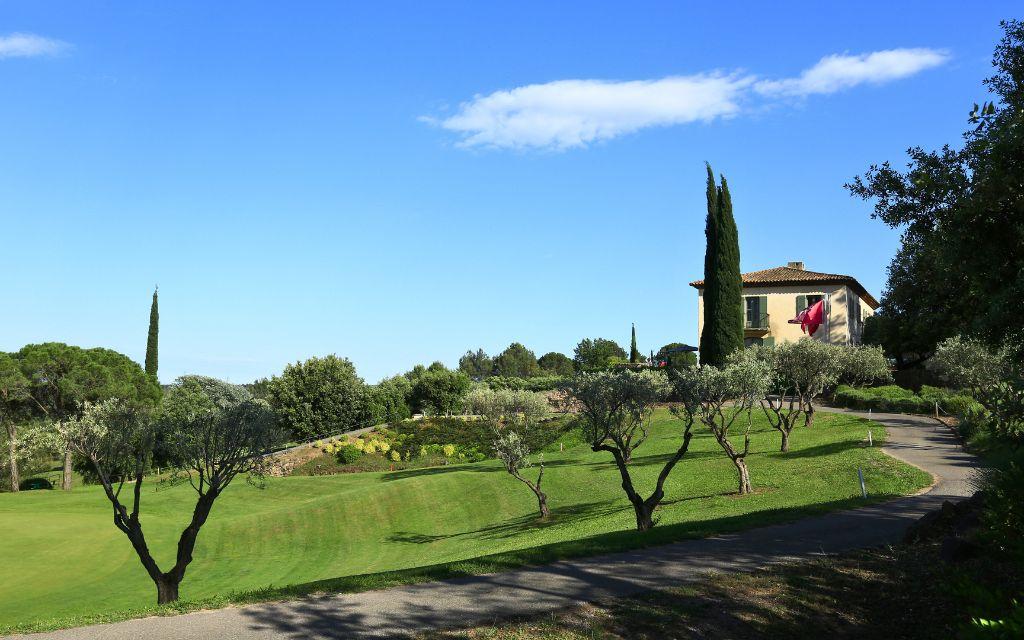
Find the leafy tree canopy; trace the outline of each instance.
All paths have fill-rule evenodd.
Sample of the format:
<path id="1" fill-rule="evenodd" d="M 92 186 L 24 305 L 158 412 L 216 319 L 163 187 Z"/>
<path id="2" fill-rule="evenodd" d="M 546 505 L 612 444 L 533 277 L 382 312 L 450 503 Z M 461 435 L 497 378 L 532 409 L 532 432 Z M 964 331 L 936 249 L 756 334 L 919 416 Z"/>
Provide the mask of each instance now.
<path id="1" fill-rule="evenodd" d="M 480 380 L 491 375 L 494 370 L 494 361 L 482 348 L 475 351 L 469 350 L 459 359 L 459 370 L 463 372 L 474 380 Z"/>
<path id="2" fill-rule="evenodd" d="M 494 367 L 496 374 L 501 376 L 526 378 L 540 375 L 540 369 L 535 354 L 520 343 L 514 342 L 494 359 Z"/>
<path id="3" fill-rule="evenodd" d="M 302 362 L 288 365 L 282 374 L 272 379 L 269 389 L 270 404 L 277 413 L 282 427 L 298 437 L 314 437 L 340 430 L 365 426 L 371 419 L 365 382 L 357 375 L 354 365 L 346 358 L 330 355 L 322 358 L 314 357 Z"/>
<path id="4" fill-rule="evenodd" d="M 1024 23 L 1014 20 L 1002 23 L 1005 34 L 994 53 L 995 74 L 985 81 L 994 101 L 974 108 L 969 117 L 970 127 L 959 150 L 947 145 L 935 152 L 911 147 L 906 172 L 892 167 L 888 162 L 874 166 L 846 186 L 854 196 L 875 201 L 874 216 L 893 228 L 903 229 L 902 246 L 890 266 L 879 319 L 866 326 L 867 337 L 883 346 L 903 366 L 928 357 L 939 340 L 961 333 L 978 336 L 996 346 L 1008 335 L 1024 330 L 1024 316 L 1019 309 L 1024 295 L 1024 131 Z"/>
<path id="5" fill-rule="evenodd" d="M 614 341 L 602 338 L 585 338 L 574 348 L 574 363 L 578 371 L 595 371 L 604 369 L 617 362 L 624 362 L 627 358 L 627 352 Z"/>
<path id="6" fill-rule="evenodd" d="M 538 364 L 543 372 L 548 375 L 565 376 L 571 376 L 574 372 L 573 360 L 564 354 L 557 352 L 550 352 L 541 356 L 538 360 Z"/>

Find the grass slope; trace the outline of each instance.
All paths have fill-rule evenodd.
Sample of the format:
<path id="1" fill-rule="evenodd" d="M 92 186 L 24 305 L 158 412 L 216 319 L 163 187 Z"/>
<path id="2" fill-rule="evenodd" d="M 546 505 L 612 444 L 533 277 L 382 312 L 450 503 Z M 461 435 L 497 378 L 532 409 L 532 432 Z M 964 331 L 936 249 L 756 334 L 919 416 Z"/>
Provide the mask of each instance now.
<path id="1" fill-rule="evenodd" d="M 200 535 L 194 561 L 181 587 L 184 600 L 176 610 L 326 591 L 360 590 L 660 543 L 778 521 L 861 503 L 855 469 L 863 466 L 873 500 L 910 493 L 930 483 L 930 476 L 864 445 L 869 426 L 877 443 L 885 437 L 882 426 L 849 416 L 820 414 L 815 427 L 794 432 L 791 453 L 778 454 L 778 434 L 758 420 L 749 462 L 756 495 L 736 497 L 734 469 L 709 433 L 698 430 L 687 455 L 670 477 L 658 527 L 642 536 L 633 531 L 634 519 L 608 455 L 579 446 L 548 452 L 544 487 L 554 514 L 549 521 L 537 522 L 533 495 L 494 462 L 393 472 L 271 479 L 262 491 L 239 481 L 223 495 Z M 155 613 L 155 590 L 123 535 L 112 526 L 108 503 L 96 486 L 70 492 L 42 491 L 0 495 L 0 631 L 34 630 Z M 189 486 L 157 490 L 151 486 L 144 489 L 142 522 L 157 560 L 168 563 L 195 499 Z M 678 422 L 661 410 L 654 419 L 651 439 L 638 450 L 632 469 L 638 486 L 649 488 L 667 455 L 678 445 Z"/>

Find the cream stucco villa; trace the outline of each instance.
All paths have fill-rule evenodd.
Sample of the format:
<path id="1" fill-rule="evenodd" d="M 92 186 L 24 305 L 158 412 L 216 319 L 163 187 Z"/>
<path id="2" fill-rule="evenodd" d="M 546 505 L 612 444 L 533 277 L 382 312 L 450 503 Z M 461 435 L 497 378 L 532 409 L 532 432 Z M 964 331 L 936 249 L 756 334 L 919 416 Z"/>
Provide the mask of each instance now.
<path id="1" fill-rule="evenodd" d="M 865 319 L 874 314 L 878 301 L 852 276 L 817 272 L 805 270 L 803 262 L 790 262 L 788 265 L 742 274 L 744 305 L 745 343 L 767 345 L 798 340 L 804 335 L 799 324 L 788 324 L 803 309 L 824 298 L 825 304 L 824 322 L 812 335 L 816 339 L 835 344 L 860 344 Z M 704 329 L 704 280 L 689 283 L 698 291 L 698 336 Z"/>

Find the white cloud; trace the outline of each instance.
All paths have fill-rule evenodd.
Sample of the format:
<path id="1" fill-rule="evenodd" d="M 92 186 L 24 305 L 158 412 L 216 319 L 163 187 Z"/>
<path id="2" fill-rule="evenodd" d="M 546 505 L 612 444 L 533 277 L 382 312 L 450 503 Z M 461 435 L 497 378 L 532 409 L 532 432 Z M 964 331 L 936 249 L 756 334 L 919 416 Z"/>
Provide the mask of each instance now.
<path id="1" fill-rule="evenodd" d="M 772 80 L 739 73 L 711 73 L 633 81 L 563 80 L 525 86 L 478 96 L 461 104 L 454 115 L 440 118 L 426 116 L 420 119 L 460 135 L 459 146 L 563 150 L 617 137 L 649 127 L 675 125 L 733 116 L 741 112 L 741 103 L 830 93 L 867 83 L 877 84 L 903 78 L 942 64 L 950 58 L 946 52 L 921 48 L 887 50 L 858 55 L 834 55 L 825 57 L 798 77 Z"/>
<path id="2" fill-rule="evenodd" d="M 638 81 L 564 80 L 525 86 L 476 97 L 460 106 L 456 114 L 445 119 L 423 118 L 446 129 L 462 135 L 460 145 L 514 148 L 544 148 L 565 149 L 612 138 L 644 128 L 712 120 L 739 112 L 738 98 L 754 79 L 736 75 L 702 74 L 690 76 Z"/>
<path id="3" fill-rule="evenodd" d="M 949 59 L 949 55 L 944 51 L 922 48 L 911 48 L 880 51 L 858 55 L 832 55 L 824 57 L 817 64 L 801 73 L 800 77 L 778 80 L 762 80 L 755 84 L 755 91 L 766 96 L 805 96 L 813 94 L 829 94 L 865 83 L 878 84 L 911 76 L 921 71 L 941 65 Z"/>
<path id="4" fill-rule="evenodd" d="M 14 33 L 4 36 L 0 36 L 0 59 L 12 57 L 54 56 L 64 52 L 69 49 L 71 45 L 65 42 L 28 33 Z"/>

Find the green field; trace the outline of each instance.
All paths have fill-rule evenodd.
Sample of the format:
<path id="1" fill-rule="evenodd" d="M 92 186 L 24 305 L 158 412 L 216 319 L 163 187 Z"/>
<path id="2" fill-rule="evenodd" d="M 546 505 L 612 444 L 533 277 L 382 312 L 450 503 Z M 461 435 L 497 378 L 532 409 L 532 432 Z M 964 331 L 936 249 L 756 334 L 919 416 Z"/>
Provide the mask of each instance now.
<path id="1" fill-rule="evenodd" d="M 550 521 L 536 522 L 534 496 L 493 462 L 393 472 L 271 479 L 262 491 L 239 481 L 220 499 L 200 536 L 194 560 L 182 585 L 179 610 L 328 590 L 358 590 L 658 543 L 762 524 L 862 503 L 855 469 L 863 466 L 872 500 L 911 493 L 930 483 L 930 476 L 864 445 L 869 425 L 877 443 L 885 437 L 883 427 L 857 418 L 819 413 L 814 428 L 794 431 L 790 454 L 777 453 L 779 438 L 760 418 L 749 461 L 756 494 L 736 497 L 734 469 L 708 433 L 698 429 L 690 451 L 670 477 L 658 527 L 644 535 L 634 532 L 634 516 L 623 494 L 608 455 L 580 447 L 548 452 L 544 485 L 554 514 Z M 39 491 L 0 495 L 0 630 L 37 629 L 151 613 L 156 593 L 125 537 L 113 527 L 108 503 L 97 487 L 82 487 L 71 492 Z M 178 534 L 190 513 L 195 495 L 187 485 L 159 490 L 145 488 L 141 520 L 157 561 L 170 562 Z M 667 453 L 677 446 L 678 421 L 659 410 L 650 440 L 638 450 L 632 468 L 638 485 L 649 488 Z"/>

